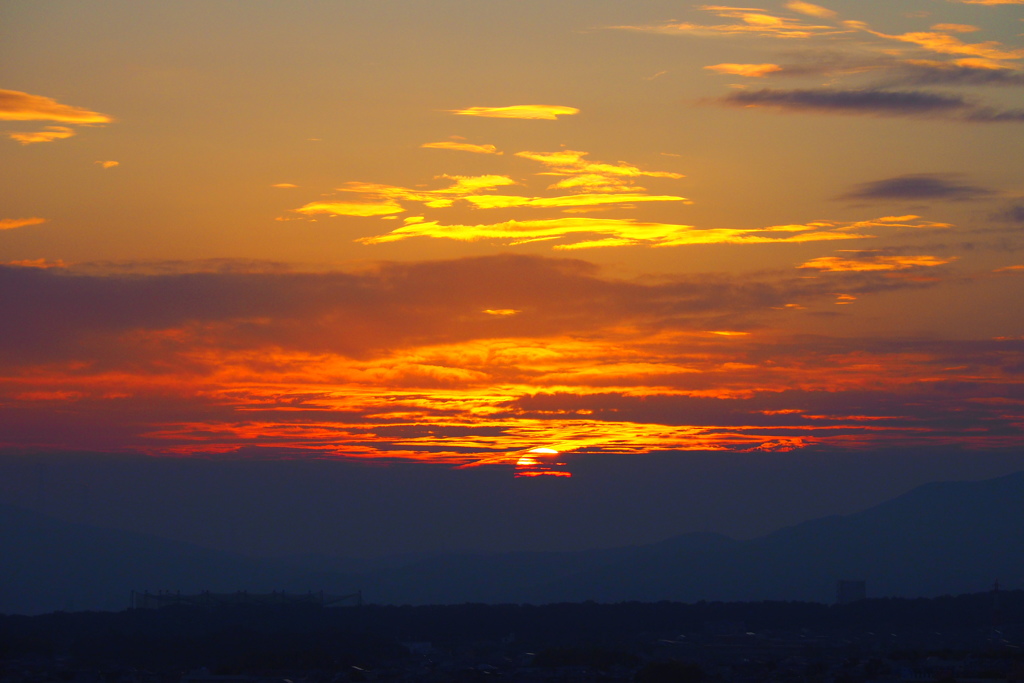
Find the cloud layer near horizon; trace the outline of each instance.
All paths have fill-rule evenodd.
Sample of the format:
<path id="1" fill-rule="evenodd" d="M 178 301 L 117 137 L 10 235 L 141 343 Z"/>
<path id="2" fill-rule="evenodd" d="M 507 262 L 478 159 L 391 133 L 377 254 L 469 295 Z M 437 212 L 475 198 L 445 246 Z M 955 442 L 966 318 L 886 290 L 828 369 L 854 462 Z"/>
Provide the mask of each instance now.
<path id="1" fill-rule="evenodd" d="M 254 446 L 365 458 L 414 459 L 463 465 L 514 460 L 521 451 L 542 446 L 562 451 L 639 453 L 671 449 L 786 450 L 817 444 L 855 448 L 894 442 L 969 443 L 984 429 L 989 446 L 1018 439 L 1022 341 L 947 342 L 825 339 L 801 340 L 773 327 L 794 308 L 827 307 L 874 294 L 926 287 L 940 280 L 915 276 L 918 270 L 940 271 L 946 261 L 931 257 L 868 256 L 805 264 L 829 277 L 807 279 L 802 273 L 756 281 L 708 275 L 649 283 L 610 279 L 583 261 L 507 256 L 389 265 L 358 273 L 223 272 L 156 275 L 91 275 L 54 269 L 0 267 L 7 316 L 0 323 L 0 398 L 5 406 L 3 447 L 123 449 L 182 454 L 227 453 Z M 963 396 L 986 397 L 964 412 Z"/>

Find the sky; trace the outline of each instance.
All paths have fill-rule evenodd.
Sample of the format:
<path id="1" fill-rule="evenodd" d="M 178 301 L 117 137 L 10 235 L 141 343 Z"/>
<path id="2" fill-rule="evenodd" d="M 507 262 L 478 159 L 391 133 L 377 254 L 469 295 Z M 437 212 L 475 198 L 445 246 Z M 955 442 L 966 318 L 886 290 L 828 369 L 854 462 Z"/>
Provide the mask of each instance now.
<path id="1" fill-rule="evenodd" d="M 260 553 L 326 551 L 315 530 L 358 524 L 370 535 L 337 537 L 329 552 L 356 554 L 455 549 L 551 549 L 649 541 L 693 529 L 751 535 L 816 514 L 850 511 L 934 478 L 980 478 L 1024 467 L 1024 0 L 774 0 L 747 7 L 662 0 L 175 0 L 0 0 L 0 465 L 9 475 L 0 498 L 65 515 Z M 284 491 L 289 500 L 311 496 L 329 507 L 280 526 L 310 525 L 309 542 L 290 545 L 257 510 Z M 192 486 L 211 481 L 249 512 L 211 536 L 228 511 L 200 506 L 188 519 L 167 519 Z M 122 492 L 162 481 L 172 491 L 160 505 Z M 356 506 L 336 508 L 325 480 Z"/>

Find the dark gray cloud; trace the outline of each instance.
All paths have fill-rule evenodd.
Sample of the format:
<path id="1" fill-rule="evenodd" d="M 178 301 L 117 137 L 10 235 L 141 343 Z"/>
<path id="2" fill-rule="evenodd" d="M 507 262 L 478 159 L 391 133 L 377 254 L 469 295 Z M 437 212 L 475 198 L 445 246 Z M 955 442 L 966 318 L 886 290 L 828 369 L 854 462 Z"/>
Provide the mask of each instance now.
<path id="1" fill-rule="evenodd" d="M 1001 110 L 980 106 L 960 96 L 913 90 L 888 90 L 876 88 L 854 89 L 821 88 L 787 90 L 766 88 L 758 90 L 744 90 L 735 92 L 717 100 L 721 104 L 738 107 L 770 107 L 786 111 L 791 111 L 888 116 L 938 117 L 979 123 L 1024 122 L 1024 110 Z"/>
<path id="2" fill-rule="evenodd" d="M 954 174 L 933 174 L 910 174 L 859 184 L 852 191 L 842 195 L 840 199 L 859 200 L 946 200 L 963 201 L 988 198 L 996 194 L 992 189 L 961 183 Z"/>
<path id="3" fill-rule="evenodd" d="M 1024 224 L 1024 203 L 1020 202 L 1016 202 L 1008 206 L 1002 211 L 998 213 L 995 217 L 999 220 L 1015 223 L 1019 223 Z"/>
<path id="4" fill-rule="evenodd" d="M 1000 110 L 988 107 L 978 107 L 966 113 L 964 120 L 971 122 L 987 123 L 1020 122 L 1024 122 L 1024 109 Z"/>
<path id="5" fill-rule="evenodd" d="M 960 110 L 970 106 L 963 98 L 953 95 L 945 95 L 916 91 L 895 91 L 871 89 L 798 89 L 786 90 L 765 88 L 758 90 L 747 90 L 734 92 L 721 99 L 724 104 L 735 106 L 763 106 L 794 110 L 894 115 L 916 115 L 942 113 Z"/>
<path id="6" fill-rule="evenodd" d="M 946 85 L 1024 87 L 1024 72 L 1007 69 L 997 69 L 975 68 L 943 63 L 901 63 L 895 70 L 887 85 Z"/>

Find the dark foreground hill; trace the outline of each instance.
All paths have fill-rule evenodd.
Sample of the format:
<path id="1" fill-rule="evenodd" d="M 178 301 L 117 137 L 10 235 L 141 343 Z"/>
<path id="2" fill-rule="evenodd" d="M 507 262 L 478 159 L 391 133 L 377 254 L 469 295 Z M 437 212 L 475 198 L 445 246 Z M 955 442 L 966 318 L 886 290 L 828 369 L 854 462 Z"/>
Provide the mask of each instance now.
<path id="1" fill-rule="evenodd" d="M 446 555 L 389 562 L 356 572 L 342 561 L 307 559 L 275 562 L 248 558 L 138 534 L 65 523 L 0 505 L 0 536 L 4 545 L 0 567 L 0 613 L 35 613 L 61 609 L 119 609 L 126 606 L 130 590 L 232 591 L 315 590 L 346 594 L 361 588 L 369 601 L 394 604 L 601 601 L 798 600 L 831 602 L 839 579 L 866 579 L 869 595 L 917 597 L 985 591 L 997 579 L 1010 589 L 1024 588 L 1024 472 L 987 481 L 929 484 L 861 513 L 815 520 L 744 542 L 713 534 L 687 534 L 652 545 L 569 553 L 515 553 L 492 555 Z"/>
<path id="2" fill-rule="evenodd" d="M 78 670 L 106 669 L 114 680 L 129 667 L 178 672 L 165 680 L 178 680 L 181 671 L 204 666 L 218 673 L 271 672 L 347 671 L 349 666 L 402 668 L 411 673 L 412 653 L 426 646 L 431 660 L 461 670 L 482 664 L 530 663 L 523 653 L 537 653 L 532 665 L 550 668 L 583 663 L 603 667 L 636 659 L 678 659 L 737 664 L 752 656 L 768 664 L 797 657 L 820 663 L 891 655 L 918 660 L 930 652 L 951 656 L 954 651 L 996 654 L 1022 662 L 1019 645 L 1024 637 L 1024 590 L 926 599 L 875 599 L 840 605 L 799 602 L 704 603 L 567 603 L 546 605 L 350 606 L 321 609 L 307 605 L 191 607 L 181 606 L 113 612 L 63 612 L 34 616 L 0 616 L 0 670 L 20 671 L 33 666 L 52 675 L 8 680 L 97 680 L 73 675 Z M 401 680 L 487 680 L 476 677 L 438 677 L 434 669 Z M 302 676 L 303 680 L 363 680 L 325 676 Z M 767 676 L 750 680 L 778 680 Z"/>

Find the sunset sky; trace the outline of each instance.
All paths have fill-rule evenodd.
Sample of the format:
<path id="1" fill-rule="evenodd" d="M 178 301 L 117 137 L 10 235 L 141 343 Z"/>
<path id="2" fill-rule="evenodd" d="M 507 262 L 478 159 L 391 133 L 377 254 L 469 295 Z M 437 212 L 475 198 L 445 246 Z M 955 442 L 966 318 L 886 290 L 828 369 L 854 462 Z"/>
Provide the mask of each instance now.
<path id="1" fill-rule="evenodd" d="M 0 11 L 0 447 L 7 458 L 46 458 L 68 453 L 127 458 L 326 460 L 391 471 L 480 469 L 572 487 L 595 457 L 659 480 L 653 459 L 784 458 L 800 453 L 850 464 L 883 452 L 958 453 L 965 478 L 987 454 L 1021 452 L 1024 431 L 1024 0 L 774 0 L 741 7 L 662 0 L 174 0 L 2 0 Z"/>

